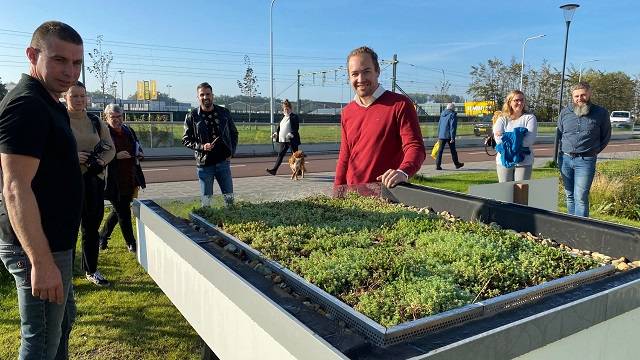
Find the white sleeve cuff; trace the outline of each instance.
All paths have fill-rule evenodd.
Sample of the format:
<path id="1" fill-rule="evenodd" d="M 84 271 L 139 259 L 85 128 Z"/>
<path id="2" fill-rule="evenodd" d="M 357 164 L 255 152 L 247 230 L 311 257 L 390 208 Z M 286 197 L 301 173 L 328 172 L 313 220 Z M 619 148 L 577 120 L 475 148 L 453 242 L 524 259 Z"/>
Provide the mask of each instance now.
<path id="1" fill-rule="evenodd" d="M 409 177 L 407 173 L 402 170 L 398 169 L 397 170 L 397 171 L 405 175 L 408 180 L 409 178 Z"/>

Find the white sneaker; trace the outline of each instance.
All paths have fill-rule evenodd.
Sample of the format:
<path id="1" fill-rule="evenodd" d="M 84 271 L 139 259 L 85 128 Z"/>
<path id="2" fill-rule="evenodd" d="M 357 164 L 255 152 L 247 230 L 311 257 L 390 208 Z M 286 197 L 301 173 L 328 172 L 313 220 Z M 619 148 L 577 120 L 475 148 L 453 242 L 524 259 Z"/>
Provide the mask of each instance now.
<path id="1" fill-rule="evenodd" d="M 109 281 L 105 279 L 99 271 L 96 271 L 96 272 L 92 274 L 86 273 L 86 278 L 91 282 L 99 286 L 106 287 L 110 286 L 111 285 Z"/>

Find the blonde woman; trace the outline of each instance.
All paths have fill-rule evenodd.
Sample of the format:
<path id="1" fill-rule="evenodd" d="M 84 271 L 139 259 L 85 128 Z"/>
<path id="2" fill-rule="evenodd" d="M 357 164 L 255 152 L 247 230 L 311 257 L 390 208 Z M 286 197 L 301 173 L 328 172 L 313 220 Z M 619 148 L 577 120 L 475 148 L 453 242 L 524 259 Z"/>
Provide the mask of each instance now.
<path id="1" fill-rule="evenodd" d="M 532 114 L 527 112 L 524 93 L 518 90 L 514 90 L 509 92 L 504 103 L 501 116 L 496 120 L 493 126 L 493 133 L 497 144 L 496 165 L 499 182 L 503 182 L 527 180 L 531 178 L 532 169 L 534 158 L 533 150 L 531 147 L 535 142 L 537 134 L 537 118 Z M 514 148 L 513 143 L 521 145 L 514 151 L 509 151 Z"/>

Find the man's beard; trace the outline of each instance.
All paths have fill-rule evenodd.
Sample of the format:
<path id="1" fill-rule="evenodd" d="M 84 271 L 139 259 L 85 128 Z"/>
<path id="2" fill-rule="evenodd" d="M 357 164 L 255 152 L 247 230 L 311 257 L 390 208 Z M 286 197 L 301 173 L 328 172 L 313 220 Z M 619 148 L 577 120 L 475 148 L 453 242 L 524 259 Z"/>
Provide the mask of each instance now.
<path id="1" fill-rule="evenodd" d="M 588 114 L 589 113 L 591 104 L 588 101 L 587 103 L 576 105 L 575 105 L 573 110 L 576 116 L 580 117 Z"/>

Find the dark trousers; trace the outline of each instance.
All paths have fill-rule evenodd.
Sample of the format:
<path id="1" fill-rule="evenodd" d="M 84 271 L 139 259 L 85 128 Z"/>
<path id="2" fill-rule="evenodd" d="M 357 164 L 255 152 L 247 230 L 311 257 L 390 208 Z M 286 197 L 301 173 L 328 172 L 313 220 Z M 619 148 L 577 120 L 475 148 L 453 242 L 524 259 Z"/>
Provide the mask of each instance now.
<path id="1" fill-rule="evenodd" d="M 99 237 L 98 230 L 103 218 L 104 212 L 104 186 L 105 182 L 96 175 L 86 173 L 83 175 L 84 187 L 84 194 L 81 223 L 82 255 L 82 267 L 85 272 L 91 274 L 96 272 L 99 252 Z"/>
<path id="2" fill-rule="evenodd" d="M 277 158 L 274 166 L 271 170 L 277 171 L 282 162 L 284 157 L 287 153 L 290 147 L 292 152 L 293 153 L 297 151 L 298 151 L 298 145 L 287 142 L 283 143 L 280 143 L 280 151 Z"/>
<path id="3" fill-rule="evenodd" d="M 455 146 L 455 142 L 451 142 L 451 139 L 439 139 L 440 144 L 440 148 L 439 148 L 436 160 L 436 167 L 440 167 L 441 165 L 442 160 L 442 156 L 444 149 L 444 145 L 448 143 L 450 150 L 453 162 L 456 166 L 460 164 L 458 160 L 457 152 Z"/>
<path id="4" fill-rule="evenodd" d="M 132 200 L 132 196 L 126 196 L 124 197 L 120 197 L 116 200 L 109 199 L 113 207 L 113 208 L 100 232 L 100 237 L 103 241 L 107 241 L 116 225 L 119 223 L 125 241 L 128 246 L 131 245 L 135 247 L 136 243 L 132 227 L 132 222 L 130 206 Z"/>

